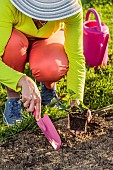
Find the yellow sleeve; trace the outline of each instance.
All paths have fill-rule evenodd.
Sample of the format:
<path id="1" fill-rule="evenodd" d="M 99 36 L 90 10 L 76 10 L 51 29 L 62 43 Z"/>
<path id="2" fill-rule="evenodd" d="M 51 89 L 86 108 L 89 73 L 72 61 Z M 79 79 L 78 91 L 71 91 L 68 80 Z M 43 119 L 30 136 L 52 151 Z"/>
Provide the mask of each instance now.
<path id="1" fill-rule="evenodd" d="M 23 74 L 16 71 L 12 69 L 8 66 L 3 63 L 2 60 L 2 56 L 5 50 L 5 48 L 9 39 L 11 35 L 14 22 L 14 17 L 16 17 L 16 11 L 12 4 L 11 4 L 9 0 L 3 0 L 5 1 L 0 1 L 0 58 L 1 56 L 0 61 L 0 82 L 12 89 L 16 91 L 21 90 L 18 88 L 17 90 L 17 84 L 19 80 L 23 75 Z"/>
<path id="2" fill-rule="evenodd" d="M 83 17 L 82 10 L 81 12 L 75 15 L 64 20 L 64 28 L 65 40 L 64 47 L 68 57 L 69 63 L 69 70 L 67 74 L 67 88 L 73 90 L 76 94 L 75 93 L 75 98 L 77 98 L 83 101 L 84 90 L 85 80 L 85 59 L 83 53 Z"/>

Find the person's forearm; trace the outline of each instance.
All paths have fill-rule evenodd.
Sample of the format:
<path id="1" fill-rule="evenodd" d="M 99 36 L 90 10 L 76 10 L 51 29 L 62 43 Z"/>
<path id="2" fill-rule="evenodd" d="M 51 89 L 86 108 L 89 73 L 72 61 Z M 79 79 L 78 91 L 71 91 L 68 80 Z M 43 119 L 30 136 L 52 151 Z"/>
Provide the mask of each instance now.
<path id="1" fill-rule="evenodd" d="M 25 76 L 25 74 L 18 72 L 9 67 L 4 63 L 3 64 L 2 60 L 0 60 L 0 82 L 6 86 L 16 91 L 20 91 L 22 89 L 19 87 L 17 87 L 17 84 L 20 79 L 24 74 Z"/>
<path id="2" fill-rule="evenodd" d="M 75 93 L 75 98 L 77 98 L 83 101 L 84 90 L 85 80 L 85 59 L 83 55 L 83 20 L 82 11 L 74 16 L 66 20 L 65 25 L 65 31 L 64 29 L 65 35 L 65 46 L 64 44 L 65 50 L 66 51 L 69 61 L 69 70 L 67 74 L 67 88 L 73 90 L 76 94 Z"/>

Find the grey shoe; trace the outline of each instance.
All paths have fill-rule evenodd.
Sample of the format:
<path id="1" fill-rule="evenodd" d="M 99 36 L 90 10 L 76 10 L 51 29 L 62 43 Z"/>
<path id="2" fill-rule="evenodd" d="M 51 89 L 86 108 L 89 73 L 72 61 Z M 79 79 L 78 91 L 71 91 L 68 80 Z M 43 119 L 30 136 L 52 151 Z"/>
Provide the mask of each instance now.
<path id="1" fill-rule="evenodd" d="M 19 98 L 12 98 L 8 100 L 7 101 L 5 107 L 4 114 L 3 118 L 4 124 L 10 125 L 14 125 L 15 123 L 23 121 L 22 120 L 22 116 L 21 111 L 22 113 L 22 106 L 21 102 Z"/>

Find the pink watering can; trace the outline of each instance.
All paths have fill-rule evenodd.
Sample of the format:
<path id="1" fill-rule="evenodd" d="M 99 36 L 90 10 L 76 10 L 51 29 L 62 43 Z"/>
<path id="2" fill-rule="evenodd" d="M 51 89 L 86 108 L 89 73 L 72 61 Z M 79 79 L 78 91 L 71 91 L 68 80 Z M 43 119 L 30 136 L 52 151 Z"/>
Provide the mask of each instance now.
<path id="1" fill-rule="evenodd" d="M 86 15 L 86 20 L 83 25 L 83 42 L 84 54 L 86 61 L 86 63 L 91 67 L 95 67 L 96 69 L 99 65 L 103 65 L 105 66 L 107 65 L 108 55 L 108 46 L 109 32 L 109 28 L 103 23 L 101 23 L 100 18 L 96 10 L 90 7 Z M 96 19 L 97 20 L 89 20 L 89 17 L 90 13 L 93 13 Z"/>

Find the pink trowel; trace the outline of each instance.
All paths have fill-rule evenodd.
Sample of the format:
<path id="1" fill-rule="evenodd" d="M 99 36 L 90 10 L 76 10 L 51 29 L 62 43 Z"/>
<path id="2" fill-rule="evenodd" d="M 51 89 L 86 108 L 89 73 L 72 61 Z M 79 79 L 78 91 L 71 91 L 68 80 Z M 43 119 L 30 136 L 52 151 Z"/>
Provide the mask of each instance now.
<path id="1" fill-rule="evenodd" d="M 47 114 L 45 114 L 44 117 L 39 119 L 39 121 L 37 121 L 37 123 L 40 128 L 48 140 L 55 150 L 58 150 L 61 146 L 61 140 L 59 135 L 51 120 Z M 34 111 L 34 118 L 36 115 L 36 111 Z"/>

